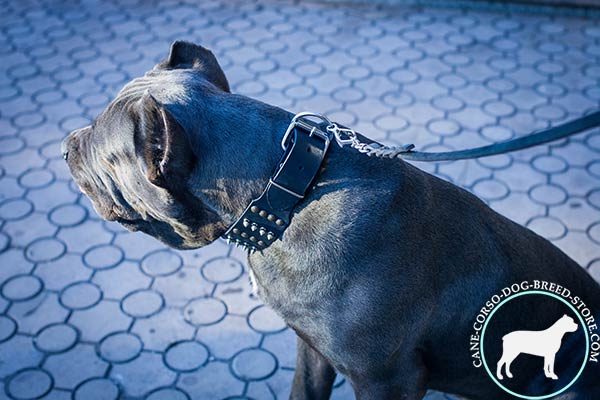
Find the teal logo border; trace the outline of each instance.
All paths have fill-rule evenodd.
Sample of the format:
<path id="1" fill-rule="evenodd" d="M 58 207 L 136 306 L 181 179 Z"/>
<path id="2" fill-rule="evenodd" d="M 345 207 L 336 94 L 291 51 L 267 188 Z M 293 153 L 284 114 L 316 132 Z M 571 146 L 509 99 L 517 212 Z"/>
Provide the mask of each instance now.
<path id="1" fill-rule="evenodd" d="M 580 376 L 586 365 L 590 347 L 590 342 L 589 333 L 582 317 L 572 305 L 564 299 L 553 293 L 537 290 L 533 290 L 515 294 L 508 297 L 498 304 L 490 314 L 483 325 L 480 343 L 480 347 L 483 364 L 487 373 L 494 382 L 502 389 L 506 392 L 516 397 L 531 400 L 537 400 L 546 399 L 557 395 L 563 392 L 573 385 Z M 559 300 L 568 306 L 575 314 L 580 322 L 586 338 L 586 350 L 583 362 L 576 376 L 563 388 L 551 394 L 536 396 L 528 396 L 517 393 L 507 388 L 501 384 L 491 372 L 486 362 L 484 350 L 484 337 L 488 323 L 497 310 L 501 308 L 502 305 L 509 301 L 521 296 L 531 294 L 536 294 L 549 296 Z"/>

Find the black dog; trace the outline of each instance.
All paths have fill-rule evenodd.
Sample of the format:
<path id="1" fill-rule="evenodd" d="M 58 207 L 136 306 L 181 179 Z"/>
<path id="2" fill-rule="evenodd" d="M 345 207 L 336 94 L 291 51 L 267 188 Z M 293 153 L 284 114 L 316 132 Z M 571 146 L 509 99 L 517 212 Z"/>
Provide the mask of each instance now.
<path id="1" fill-rule="evenodd" d="M 279 313 L 298 335 L 298 357 L 291 398 L 298 399 L 328 399 L 336 370 L 347 377 L 359 399 L 419 399 L 430 388 L 478 399 L 512 398 L 492 381 L 483 368 L 475 369 L 468 346 L 475 318 L 492 295 L 517 282 L 540 280 L 561 284 L 584 301 L 597 319 L 600 311 L 600 287 L 582 268 L 545 239 L 499 215 L 470 193 L 401 161 L 367 157 L 352 149 L 332 145 L 311 190 L 295 209 L 290 227 L 268 248 L 248 256 L 261 299 Z M 75 180 L 103 218 L 118 221 L 131 230 L 142 230 L 174 248 L 185 249 L 201 247 L 219 238 L 263 190 L 282 153 L 280 142 L 293 115 L 286 111 L 230 92 L 227 80 L 211 52 L 194 44 L 175 42 L 167 59 L 143 77 L 130 82 L 91 126 L 72 132 L 63 142 L 63 151 Z M 547 327 L 556 319 L 557 305 L 550 301 L 535 308 L 521 308 L 504 323 L 514 331 L 534 320 Z M 565 399 L 600 399 L 598 372 L 593 365 L 586 368 L 575 384 L 561 394 Z M 520 377 L 523 389 L 555 390 L 555 380 L 539 380 L 541 360 L 522 358 L 526 364 Z M 499 344 L 505 332 L 489 333 Z"/>

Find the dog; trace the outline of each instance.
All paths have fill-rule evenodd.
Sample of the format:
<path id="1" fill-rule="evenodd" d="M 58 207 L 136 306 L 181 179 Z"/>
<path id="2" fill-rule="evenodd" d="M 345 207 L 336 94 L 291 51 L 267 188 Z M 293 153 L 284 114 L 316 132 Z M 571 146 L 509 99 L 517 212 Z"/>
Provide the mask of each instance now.
<path id="1" fill-rule="evenodd" d="M 558 376 L 554 372 L 554 363 L 556 354 L 560 349 L 563 336 L 568 332 L 573 332 L 577 330 L 578 326 L 573 319 L 565 314 L 550 327 L 541 331 L 514 331 L 503 336 L 503 352 L 500 360 L 498 361 L 496 375 L 499 380 L 503 379 L 501 371 L 502 367 L 505 366 L 506 374 L 508 378 L 513 378 L 510 368 L 512 361 L 522 353 L 544 357 L 544 373 L 547 378 L 557 380 Z"/>
<path id="2" fill-rule="evenodd" d="M 587 302 L 597 320 L 600 307 L 600 287 L 577 263 L 542 237 L 496 213 L 474 195 L 402 161 L 367 157 L 355 150 L 331 145 L 310 190 L 294 209 L 291 223 L 282 236 L 267 248 L 249 255 L 249 264 L 256 281 L 260 298 L 277 312 L 298 335 L 297 358 L 290 399 L 328 399 L 337 372 L 346 376 L 358 399 L 421 399 L 430 388 L 474 399 L 502 399 L 510 397 L 480 369 L 474 368 L 467 348 L 474 317 L 489 297 L 511 283 L 542 278 L 567 287 Z M 261 194 L 282 154 L 281 141 L 293 115 L 285 110 L 230 92 L 228 82 L 213 53 L 199 45 L 177 41 L 171 47 L 167 58 L 143 76 L 128 83 L 92 125 L 69 133 L 61 147 L 75 182 L 104 219 L 119 222 L 131 231 L 140 230 L 177 249 L 196 249 L 219 239 L 242 214 L 250 202 Z M 597 373 L 589 366 L 574 385 L 560 395 L 567 399 L 600 398 Z M 510 326 L 522 326 L 534 314 L 542 326 L 550 326 L 555 304 L 547 301 L 533 313 L 530 309 L 510 316 Z M 522 373 L 524 382 L 535 382 L 533 367 Z"/>

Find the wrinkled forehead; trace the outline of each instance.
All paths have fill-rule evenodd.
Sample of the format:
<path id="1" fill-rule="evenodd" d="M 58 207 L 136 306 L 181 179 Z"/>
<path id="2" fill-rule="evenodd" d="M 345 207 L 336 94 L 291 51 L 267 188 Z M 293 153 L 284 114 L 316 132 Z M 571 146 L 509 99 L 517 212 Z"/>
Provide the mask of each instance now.
<path id="1" fill-rule="evenodd" d="M 184 102 L 188 97 L 188 86 L 189 78 L 186 74 L 179 71 L 158 71 L 152 70 L 141 77 L 135 78 L 124 86 L 118 93 L 114 99 L 107 107 L 97 118 L 94 125 L 98 128 L 117 123 L 127 125 L 132 123 L 132 119 L 137 113 L 136 105 L 143 95 L 148 92 L 152 94 L 156 99 L 165 104 Z"/>

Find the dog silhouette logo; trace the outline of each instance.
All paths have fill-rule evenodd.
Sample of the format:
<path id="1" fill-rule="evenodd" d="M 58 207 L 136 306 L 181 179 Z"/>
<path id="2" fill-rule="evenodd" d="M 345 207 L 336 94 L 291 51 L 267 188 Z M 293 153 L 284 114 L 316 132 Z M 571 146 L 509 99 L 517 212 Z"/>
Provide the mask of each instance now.
<path id="1" fill-rule="evenodd" d="M 547 329 L 538 331 L 529 331 L 523 330 L 511 332 L 503 336 L 503 350 L 502 355 L 497 364 L 496 375 L 499 380 L 503 380 L 502 369 L 504 365 L 507 378 L 514 378 L 510 370 L 511 363 L 522 353 L 543 357 L 544 359 L 544 373 L 547 378 L 555 380 L 559 378 L 554 372 L 554 363 L 556 354 L 560 349 L 563 336 L 567 333 L 576 331 L 578 326 L 571 317 L 565 314 Z"/>

